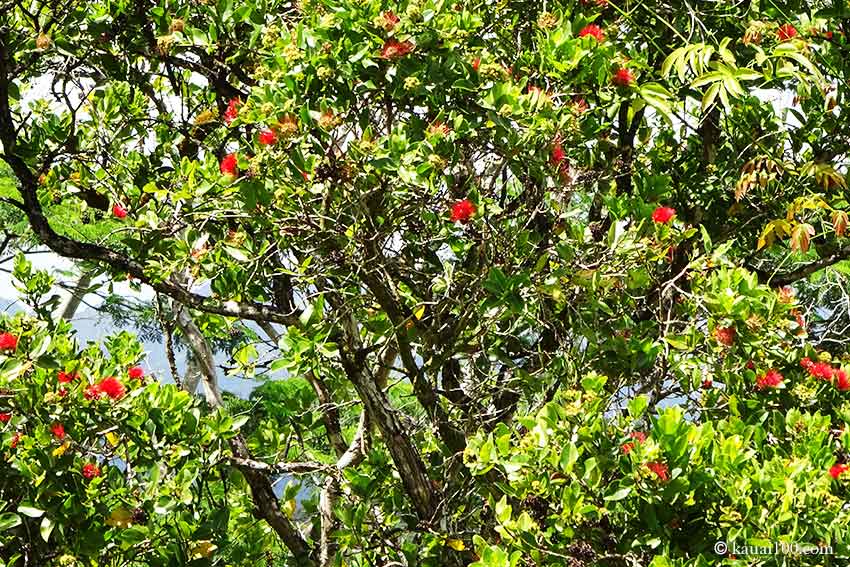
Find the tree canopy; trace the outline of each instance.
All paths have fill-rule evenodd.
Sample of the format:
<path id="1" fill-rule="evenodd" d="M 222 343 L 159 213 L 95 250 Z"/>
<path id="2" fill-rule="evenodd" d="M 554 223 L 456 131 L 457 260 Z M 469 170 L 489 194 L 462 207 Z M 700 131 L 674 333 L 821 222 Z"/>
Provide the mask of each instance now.
<path id="1" fill-rule="evenodd" d="M 95 273 L 152 289 L 175 384 L 145 371 L 141 346 L 129 332 L 80 345 L 70 324 L 49 309 L 54 280 L 18 256 L 12 275 L 30 311 L 3 315 L 0 328 L 0 565 L 235 565 L 485 567 L 582 566 L 843 565 L 849 560 L 850 388 L 846 330 L 850 317 L 847 165 L 850 145 L 850 6 L 845 0 L 698 2 L 679 0 L 400 0 L 89 0 L 0 0 L 0 158 L 11 172 L 0 188 L 6 240 L 24 238 Z M 232 400 L 219 392 L 213 349 L 223 344 L 232 349 L 229 372 L 240 376 L 287 376 L 267 383 L 248 400 Z M 207 396 L 197 399 L 173 368 L 172 333 L 186 344 Z"/>

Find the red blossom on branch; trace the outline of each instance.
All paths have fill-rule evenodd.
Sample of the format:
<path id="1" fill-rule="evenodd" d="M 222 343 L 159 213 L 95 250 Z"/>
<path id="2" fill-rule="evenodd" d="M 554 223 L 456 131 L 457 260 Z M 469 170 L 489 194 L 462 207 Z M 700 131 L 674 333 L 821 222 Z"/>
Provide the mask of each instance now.
<path id="1" fill-rule="evenodd" d="M 230 153 L 223 158 L 220 163 L 220 171 L 223 175 L 236 176 L 237 171 L 237 167 L 238 161 L 236 153 Z"/>
<path id="2" fill-rule="evenodd" d="M 101 476 L 101 471 L 97 465 L 90 463 L 88 463 L 82 466 L 82 476 L 89 480 Z"/>
<path id="3" fill-rule="evenodd" d="M 652 214 L 652 220 L 656 223 L 661 224 L 665 224 L 671 221 L 676 214 L 676 209 L 669 207 L 663 206 L 655 209 Z"/>
<path id="4" fill-rule="evenodd" d="M 734 343 L 736 335 L 736 331 L 735 327 L 729 326 L 731 327 L 719 327 L 715 329 L 714 334 L 715 339 L 720 343 L 726 346 L 732 346 Z"/>
<path id="5" fill-rule="evenodd" d="M 0 350 L 5 351 L 15 351 L 18 343 L 18 337 L 8 332 L 3 332 L 5 333 L 0 333 Z"/>
<path id="6" fill-rule="evenodd" d="M 829 470 L 829 474 L 833 479 L 837 479 L 849 469 L 850 469 L 850 466 L 843 464 L 834 464 Z"/>
<path id="7" fill-rule="evenodd" d="M 472 217 L 477 211 L 476 205 L 468 199 L 464 199 L 454 203 L 451 208 L 450 217 L 451 222 L 457 222 L 459 221 L 463 224 L 467 224 Z"/>
<path id="8" fill-rule="evenodd" d="M 635 78 L 631 71 L 624 67 L 622 67 L 617 70 L 612 78 L 613 85 L 624 87 L 628 87 L 634 82 Z"/>
<path id="9" fill-rule="evenodd" d="M 239 112 L 238 108 L 241 104 L 240 98 L 232 98 L 228 103 L 227 109 L 224 114 L 224 120 L 227 125 L 230 125 L 238 116 Z"/>
<path id="10" fill-rule="evenodd" d="M 592 37 L 598 41 L 596 42 L 603 42 L 605 38 L 604 33 L 601 27 L 595 24 L 590 24 L 586 26 L 579 32 L 578 37 L 582 38 L 588 36 Z"/>
<path id="11" fill-rule="evenodd" d="M 258 136 L 259 143 L 262 145 L 274 145 L 277 141 L 277 134 L 271 129 L 267 129 L 261 130 Z"/>
<path id="12" fill-rule="evenodd" d="M 407 55 L 412 51 L 414 47 L 412 43 L 408 41 L 400 42 L 394 38 L 388 38 L 385 42 L 381 50 L 380 55 L 381 58 L 390 60 L 399 59 Z"/>
<path id="13" fill-rule="evenodd" d="M 774 369 L 770 369 L 763 375 L 756 378 L 756 388 L 760 390 L 768 388 L 775 388 L 779 386 L 784 379 L 783 375 Z"/>
<path id="14" fill-rule="evenodd" d="M 144 377 L 144 371 L 140 366 L 135 366 L 128 369 L 128 374 L 129 378 L 139 380 Z"/>
<path id="15" fill-rule="evenodd" d="M 51 428 L 51 431 L 56 438 L 61 439 L 65 438 L 65 430 L 63 424 L 59 423 L 54 423 Z"/>
<path id="16" fill-rule="evenodd" d="M 62 384 L 71 383 L 79 377 L 77 373 L 67 373 L 63 371 L 59 371 L 57 377 L 57 381 Z"/>
<path id="17" fill-rule="evenodd" d="M 0 423 L 1 423 L 5 424 L 9 422 L 12 416 L 11 413 L 5 412 L 0 412 Z"/>
<path id="18" fill-rule="evenodd" d="M 124 396 L 125 392 L 124 386 L 115 376 L 110 376 L 103 379 L 97 386 L 98 390 L 102 392 L 112 399 L 115 400 L 119 399 Z"/>
<path id="19" fill-rule="evenodd" d="M 777 36 L 780 41 L 787 41 L 792 39 L 798 35 L 797 29 L 790 23 L 786 23 L 778 28 L 777 32 Z"/>
<path id="20" fill-rule="evenodd" d="M 669 468 L 667 464 L 659 461 L 655 461 L 646 464 L 647 468 L 654 473 L 661 482 L 665 482 L 669 480 Z"/>

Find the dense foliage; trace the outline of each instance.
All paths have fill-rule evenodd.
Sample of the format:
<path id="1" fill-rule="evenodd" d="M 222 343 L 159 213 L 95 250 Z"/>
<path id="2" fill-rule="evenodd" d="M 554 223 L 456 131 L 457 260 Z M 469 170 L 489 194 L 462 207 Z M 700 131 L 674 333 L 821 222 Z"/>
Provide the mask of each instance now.
<path id="1" fill-rule="evenodd" d="M 850 6 L 843 0 L 709 2 L 608 0 L 508 1 L 380 0 L 101 0 L 64 2 L 0 0 L 0 156 L 15 177 L 0 187 L 9 228 L 63 256 L 154 290 L 163 334 L 179 333 L 204 378 L 206 403 L 140 372 L 141 349 L 128 333 L 79 346 L 67 321 L 53 320 L 43 301 L 54 283 L 20 258 L 14 276 L 33 313 L 9 316 L 0 323 L 0 562 L 9 565 L 240 565 L 359 566 L 845 565 L 849 559 L 850 383 L 845 334 L 834 322 L 847 320 L 848 190 L 845 178 L 850 140 Z M 221 397 L 209 344 L 233 344 L 230 373 L 290 377 L 264 386 L 248 401 Z M 775 549 L 756 558 L 744 546 Z"/>

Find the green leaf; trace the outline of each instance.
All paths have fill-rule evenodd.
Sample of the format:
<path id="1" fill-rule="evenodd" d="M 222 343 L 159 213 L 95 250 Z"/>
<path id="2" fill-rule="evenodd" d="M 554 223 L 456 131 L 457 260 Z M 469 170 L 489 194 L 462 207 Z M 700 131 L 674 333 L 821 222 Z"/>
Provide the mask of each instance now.
<path id="1" fill-rule="evenodd" d="M 18 512 L 29 517 L 36 518 L 40 517 L 44 514 L 43 510 L 33 507 L 24 505 L 20 505 L 17 509 Z"/>
<path id="2" fill-rule="evenodd" d="M 16 514 L 12 513 L 4 513 L 0 515 L 0 532 L 13 528 L 19 525 L 21 525 L 22 521 L 20 517 Z"/>
<path id="3" fill-rule="evenodd" d="M 40 526 L 40 534 L 44 542 L 48 542 L 51 534 L 55 526 L 54 522 L 45 516 L 42 520 Z"/>
<path id="4" fill-rule="evenodd" d="M 618 501 L 623 499 L 627 497 L 632 491 L 632 487 L 626 487 L 619 490 L 612 494 L 608 495 L 603 498 L 606 501 Z"/>

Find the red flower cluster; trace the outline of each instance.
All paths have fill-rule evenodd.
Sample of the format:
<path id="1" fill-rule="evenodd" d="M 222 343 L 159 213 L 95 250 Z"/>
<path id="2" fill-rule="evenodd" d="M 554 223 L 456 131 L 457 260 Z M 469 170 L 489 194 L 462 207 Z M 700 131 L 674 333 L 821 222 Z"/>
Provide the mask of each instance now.
<path id="1" fill-rule="evenodd" d="M 665 224 L 669 222 L 676 215 L 676 211 L 674 208 L 662 206 L 655 209 L 652 214 L 652 220 L 656 223 L 661 224 Z"/>
<path id="2" fill-rule="evenodd" d="M 400 21 L 400 19 L 393 11 L 389 10 L 384 12 L 381 17 L 381 26 L 384 30 L 388 32 L 392 31 L 395 27 Z"/>
<path id="3" fill-rule="evenodd" d="M 798 32 L 794 26 L 790 23 L 786 23 L 778 28 L 777 32 L 777 36 L 780 41 L 787 41 L 797 36 Z"/>
<path id="4" fill-rule="evenodd" d="M 586 26 L 579 32 L 578 37 L 582 38 L 588 36 L 595 38 L 599 43 L 603 42 L 605 38 L 604 33 L 601 27 L 595 24 L 590 24 Z"/>
<path id="5" fill-rule="evenodd" d="M 832 478 L 837 479 L 844 473 L 849 470 L 850 470 L 850 466 L 846 464 L 835 464 L 829 469 L 829 473 Z"/>
<path id="6" fill-rule="evenodd" d="M 826 362 L 815 362 L 807 357 L 801 361 L 801 365 L 812 377 L 826 381 L 835 381 L 836 388 L 842 391 L 850 390 L 850 378 L 843 369 L 834 367 Z"/>
<path id="7" fill-rule="evenodd" d="M 556 137 L 553 143 L 550 155 L 550 162 L 555 168 L 562 181 L 568 181 L 570 174 L 570 164 L 566 157 L 566 154 L 559 139 Z"/>
<path id="8" fill-rule="evenodd" d="M 713 386 L 713 380 L 709 378 L 702 381 L 701 385 L 703 389 L 711 389 Z"/>
<path id="9" fill-rule="evenodd" d="M 7 351 L 13 351 L 16 349 L 18 341 L 18 337 L 8 332 L 3 332 L 5 333 L 0 333 L 0 350 Z"/>
<path id="10" fill-rule="evenodd" d="M 124 396 L 125 392 L 125 389 L 122 383 L 116 378 L 111 376 L 105 378 L 97 385 L 98 389 L 112 399 L 116 400 Z"/>
<path id="11" fill-rule="evenodd" d="M 230 153 L 223 158 L 220 163 L 220 170 L 223 175 L 236 176 L 237 170 L 237 164 L 238 162 L 236 153 Z"/>
<path id="12" fill-rule="evenodd" d="M 119 219 L 123 219 L 127 217 L 128 211 L 120 204 L 117 203 L 113 205 L 112 210 L 113 216 Z"/>
<path id="13" fill-rule="evenodd" d="M 82 474 L 85 478 L 90 480 L 96 477 L 101 476 L 101 470 L 96 465 L 91 463 L 86 463 L 82 468 Z"/>
<path id="14" fill-rule="evenodd" d="M 776 369 L 770 369 L 763 375 L 756 378 L 756 388 L 760 390 L 767 388 L 775 388 L 779 386 L 785 378 Z"/>
<path id="15" fill-rule="evenodd" d="M 65 437 L 66 433 L 63 424 L 59 423 L 54 423 L 51 428 L 51 432 L 52 432 L 54 436 L 61 440 Z"/>
<path id="16" fill-rule="evenodd" d="M 450 217 L 451 222 L 457 222 L 459 221 L 463 224 L 467 224 L 471 218 L 477 211 L 476 205 L 468 199 L 464 199 L 454 203 L 451 208 Z"/>
<path id="17" fill-rule="evenodd" d="M 274 145 L 277 141 L 277 134 L 271 129 L 267 129 L 261 130 L 258 136 L 259 143 L 262 145 Z"/>
<path id="18" fill-rule="evenodd" d="M 715 339 L 720 343 L 726 346 L 733 346 L 736 335 L 736 331 L 735 327 L 719 327 L 715 329 L 714 334 Z"/>
<path id="19" fill-rule="evenodd" d="M 224 120 L 226 124 L 230 125 L 238 116 L 239 112 L 238 108 L 241 104 L 240 98 L 232 98 L 228 103 L 227 109 L 224 114 Z"/>
<path id="20" fill-rule="evenodd" d="M 647 439 L 647 435 L 643 432 L 637 431 L 630 433 L 630 438 L 634 440 L 633 442 L 629 442 L 625 443 L 621 446 L 621 449 L 624 454 L 629 454 L 633 450 L 635 446 L 635 442 L 642 443 Z"/>
<path id="21" fill-rule="evenodd" d="M 633 83 L 635 78 L 631 71 L 624 67 L 622 67 L 617 70 L 612 78 L 613 85 L 624 87 L 628 87 Z"/>
<path id="22" fill-rule="evenodd" d="M 61 384 L 70 383 L 79 378 L 79 375 L 75 373 L 67 373 L 63 371 L 59 371 L 57 377 L 57 382 Z"/>
<path id="23" fill-rule="evenodd" d="M 11 449 L 15 449 L 19 443 L 23 438 L 23 436 L 20 432 L 16 432 L 14 436 L 12 438 L 10 442 L 10 447 Z"/>
<path id="24" fill-rule="evenodd" d="M 9 422 L 11 418 L 11 413 L 5 412 L 0 412 L 0 423 L 4 423 L 4 424 Z"/>
<path id="25" fill-rule="evenodd" d="M 472 65 L 472 69 L 476 72 L 478 72 L 481 62 L 481 58 L 477 57 L 473 60 Z"/>
<path id="26" fill-rule="evenodd" d="M 646 464 L 647 468 L 656 475 L 661 482 L 665 482 L 669 480 L 669 468 L 667 464 L 659 461 L 655 461 Z"/>
<path id="27" fill-rule="evenodd" d="M 140 366 L 135 366 L 128 369 L 128 374 L 129 378 L 139 380 L 144 377 L 144 371 Z"/>
<path id="28" fill-rule="evenodd" d="M 381 58 L 390 60 L 399 59 L 407 55 L 412 51 L 414 47 L 412 43 L 408 41 L 400 42 L 394 38 L 388 38 L 385 42 L 381 50 L 380 55 Z"/>
<path id="29" fill-rule="evenodd" d="M 87 386 L 84 391 L 84 398 L 90 400 L 99 399 L 105 395 L 114 400 L 122 398 L 126 392 L 124 385 L 116 377 L 110 376 L 101 380 L 99 383 Z"/>

